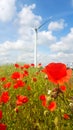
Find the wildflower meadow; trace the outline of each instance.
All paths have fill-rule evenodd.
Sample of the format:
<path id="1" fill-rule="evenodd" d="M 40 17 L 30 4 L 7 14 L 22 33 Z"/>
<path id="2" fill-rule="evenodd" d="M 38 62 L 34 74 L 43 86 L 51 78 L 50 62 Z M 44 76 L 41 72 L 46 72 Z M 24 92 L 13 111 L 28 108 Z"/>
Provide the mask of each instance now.
<path id="1" fill-rule="evenodd" d="M 67 67 L 64 63 L 50 63 L 44 67 L 42 67 L 42 64 L 38 64 L 37 68 L 32 64 L 23 64 L 23 65 L 16 63 L 17 64 L 6 65 L 0 66 L 0 130 L 73 130 L 73 74 L 72 69 L 68 68 Z"/>

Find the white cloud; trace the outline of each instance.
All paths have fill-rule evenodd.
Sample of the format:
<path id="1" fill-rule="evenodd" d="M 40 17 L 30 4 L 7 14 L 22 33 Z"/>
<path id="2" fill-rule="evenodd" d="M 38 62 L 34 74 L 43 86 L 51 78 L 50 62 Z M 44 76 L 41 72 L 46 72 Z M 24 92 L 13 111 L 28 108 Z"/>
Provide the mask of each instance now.
<path id="1" fill-rule="evenodd" d="M 14 42 L 7 41 L 1 44 L 0 45 L 0 56 L 1 54 L 0 61 L 2 63 L 7 63 L 11 62 L 10 63 L 14 62 L 12 63 L 16 62 L 20 62 L 18 61 L 22 62 L 23 59 L 23 62 L 28 62 L 26 61 L 31 62 L 32 60 L 31 59 L 34 58 L 30 56 L 33 55 L 33 45 L 29 46 L 28 47 L 28 43 L 27 45 L 23 40 L 18 40 Z M 2 59 L 4 59 L 6 60 L 3 60 L 3 62 L 2 61 Z M 30 61 L 29 59 L 30 58 Z"/>
<path id="2" fill-rule="evenodd" d="M 42 17 L 37 15 L 33 13 L 33 11 L 35 8 L 36 7 L 35 4 L 33 4 L 29 6 L 25 5 L 18 13 L 17 16 L 16 21 L 18 25 L 18 39 L 13 42 L 11 41 L 6 41 L 2 43 L 0 43 L 0 55 L 1 55 L 0 59 L 0 63 L 6 63 L 23 62 L 30 63 L 34 62 L 34 49 L 35 37 L 35 33 L 34 29 L 40 25 L 41 25 Z M 49 24 L 48 29 L 47 31 L 42 31 L 38 30 L 38 35 L 37 46 L 41 48 L 37 53 L 37 61 L 43 63 L 43 65 L 49 64 L 48 63 L 53 61 L 58 62 L 58 61 L 63 62 L 67 62 L 65 61 L 71 62 L 73 57 L 73 51 L 72 47 L 73 41 L 73 28 L 71 28 L 70 32 L 65 36 L 60 38 L 60 40 L 59 41 L 55 35 L 53 35 L 53 31 L 56 31 L 64 29 L 64 28 L 67 25 L 63 19 L 61 19 L 59 20 L 54 22 L 54 21 Z M 7 15 L 7 14 L 4 13 L 2 17 L 0 12 L 0 20 L 2 21 L 6 21 L 10 20 L 13 16 L 13 13 L 10 12 L 14 12 L 15 10 L 15 5 L 11 4 L 10 5 L 12 11 L 10 11 L 7 17 L 5 16 L 4 18 L 4 15 Z M 45 46 L 47 48 L 48 52 L 42 50 L 42 46 Z M 15 0 L 9 0 L 11 1 L 9 2 L 14 1 L 15 4 L 15 2 Z M 5 5 L 9 5 L 7 2 Z M 9 15 L 12 17 L 9 18 Z M 10 6 L 6 6 L 7 8 Z M 0 5 L 1 7 L 3 6 L 1 5 Z"/>
<path id="3" fill-rule="evenodd" d="M 56 31 L 64 29 L 64 27 L 68 26 L 67 25 L 63 19 L 59 19 L 61 20 L 55 21 L 50 22 L 50 23 L 48 27 L 48 29 L 52 31 Z"/>
<path id="4" fill-rule="evenodd" d="M 55 35 L 54 37 L 51 31 L 42 31 L 38 33 L 38 42 L 36 43 L 40 44 L 49 45 L 53 43 L 55 43 L 56 39 Z"/>
<path id="5" fill-rule="evenodd" d="M 8 55 L 5 56 L 4 54 L 5 58 L 7 56 L 7 59 L 3 61 L 6 62 L 7 60 L 7 62 L 11 61 L 9 62 L 13 61 L 14 63 L 15 59 L 17 61 L 21 60 L 19 61 L 23 61 L 22 60 L 26 62 L 26 61 L 30 62 L 32 61 L 31 59 L 33 59 L 33 54 L 35 53 L 33 53 L 35 38 L 34 34 L 34 30 L 32 30 L 32 26 L 33 28 L 35 24 L 36 25 L 38 26 L 40 23 L 42 18 L 39 16 L 34 14 L 32 10 L 36 7 L 35 6 L 34 4 L 29 6 L 24 6 L 20 12 L 18 14 L 17 23 L 19 26 L 18 25 L 19 29 L 18 27 L 19 35 L 18 40 L 14 41 L 15 42 L 7 41 L 3 42 L 5 43 L 0 43 L 0 53 L 1 51 L 3 57 L 3 53 L 5 54 L 7 53 Z M 0 60 L 1 62 L 1 57 Z M 30 58 L 30 61 L 29 59 Z"/>
<path id="6" fill-rule="evenodd" d="M 31 4 L 33 5 L 27 6 L 25 5 L 22 9 L 18 14 L 17 22 L 19 26 L 18 30 L 19 36 L 20 34 L 21 39 L 25 40 L 26 42 L 30 42 L 31 41 L 32 42 L 34 35 L 33 37 L 34 33 L 34 28 L 39 26 L 41 21 L 42 21 L 42 17 L 34 14 L 33 11 L 34 8 L 36 7 L 35 4 Z"/>
<path id="7" fill-rule="evenodd" d="M 26 63 L 33 63 L 33 59 L 34 57 L 33 52 L 29 51 L 27 53 L 27 51 L 24 53 L 20 53 L 22 54 L 17 57 L 17 62 L 21 62 L 19 61 Z M 29 59 L 30 57 L 30 61 Z"/>
<path id="8" fill-rule="evenodd" d="M 29 28 L 30 27 L 40 26 L 39 25 L 41 20 L 42 20 L 41 16 L 35 15 L 32 10 L 35 8 L 35 4 L 33 4 L 29 6 L 24 6 L 21 11 L 20 11 L 18 15 L 18 19 L 20 26 L 25 26 Z"/>
<path id="9" fill-rule="evenodd" d="M 4 50 L 6 50 L 6 51 L 15 49 L 16 50 L 23 50 L 27 48 L 31 48 L 32 50 L 32 44 L 30 47 L 26 44 L 25 43 L 23 40 L 18 40 L 14 42 L 7 41 L 1 44 L 0 45 L 0 52 Z"/>
<path id="10" fill-rule="evenodd" d="M 56 43 L 51 45 L 50 48 L 52 51 L 57 52 L 61 51 L 62 52 L 72 53 L 73 51 L 73 28 L 71 28 L 70 32 L 64 37 L 62 37 L 60 41 Z"/>
<path id="11" fill-rule="evenodd" d="M 15 4 L 16 0 L 0 0 L 0 21 L 4 22 L 9 21 L 13 18 L 14 14 L 15 14 L 16 8 Z"/>
<path id="12" fill-rule="evenodd" d="M 73 63 L 72 61 L 73 57 L 73 53 L 70 54 L 61 52 L 48 54 L 49 55 L 39 52 L 38 56 L 37 57 L 38 63 L 40 63 L 41 62 L 44 66 L 50 63 L 51 62 L 60 62 L 65 63 L 65 64 L 70 66 L 71 63 Z M 73 66 L 72 65 L 72 67 L 73 67 Z"/>

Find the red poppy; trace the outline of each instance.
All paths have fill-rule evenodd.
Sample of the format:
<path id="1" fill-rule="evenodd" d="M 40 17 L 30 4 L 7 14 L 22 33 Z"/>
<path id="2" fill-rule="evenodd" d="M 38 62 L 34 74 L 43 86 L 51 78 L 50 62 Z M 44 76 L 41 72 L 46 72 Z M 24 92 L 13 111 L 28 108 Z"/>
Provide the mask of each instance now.
<path id="1" fill-rule="evenodd" d="M 1 95 L 0 98 L 0 105 L 2 103 L 1 99 Z"/>
<path id="2" fill-rule="evenodd" d="M 21 81 L 23 80 L 16 80 L 18 81 L 14 84 L 13 88 L 18 89 L 16 88 L 23 87 L 25 86 L 25 82 Z"/>
<path id="3" fill-rule="evenodd" d="M 21 67 L 20 66 L 20 65 L 16 63 L 16 64 L 13 65 L 17 68 Z"/>
<path id="4" fill-rule="evenodd" d="M 1 102 L 6 103 L 8 102 L 10 97 L 9 98 L 9 94 L 7 90 L 6 92 L 3 92 L 1 96 Z"/>
<path id="5" fill-rule="evenodd" d="M 7 128 L 6 124 L 0 123 L 0 130 L 6 130 Z"/>
<path id="6" fill-rule="evenodd" d="M 25 86 L 25 82 L 24 82 L 21 80 L 17 80 L 17 83 L 18 87 L 24 87 Z"/>
<path id="7" fill-rule="evenodd" d="M 47 107 L 46 100 L 43 100 L 42 102 L 42 106 Z"/>
<path id="8" fill-rule="evenodd" d="M 13 87 L 15 89 L 19 88 L 18 84 L 16 82 Z"/>
<path id="9" fill-rule="evenodd" d="M 50 102 L 50 103 L 47 107 L 51 112 L 55 110 L 56 108 L 56 103 L 57 102 L 54 101 Z"/>
<path id="10" fill-rule="evenodd" d="M 11 82 L 6 82 L 8 83 L 4 84 L 4 88 L 10 88 L 11 84 Z"/>
<path id="11" fill-rule="evenodd" d="M 19 109 L 17 107 L 13 110 L 17 113 L 19 112 Z"/>
<path id="12" fill-rule="evenodd" d="M 23 103 L 27 103 L 28 101 L 28 97 L 26 96 L 21 95 L 17 96 L 16 106 L 17 105 L 22 105 Z"/>
<path id="13" fill-rule="evenodd" d="M 32 67 L 36 66 L 32 63 L 31 66 Z"/>
<path id="14" fill-rule="evenodd" d="M 52 82 L 56 84 L 61 84 L 65 82 L 68 82 L 71 76 L 72 72 L 72 70 L 71 69 L 67 69 L 65 64 L 61 63 L 51 63 L 47 65 L 43 70 L 43 72 L 44 72 L 48 75 L 48 79 Z"/>
<path id="15" fill-rule="evenodd" d="M 19 106 L 23 104 L 23 102 L 19 100 L 17 100 L 16 103 L 17 106 Z"/>
<path id="16" fill-rule="evenodd" d="M 60 86 L 60 90 L 63 92 L 67 91 L 66 90 L 66 86 Z"/>
<path id="17" fill-rule="evenodd" d="M 29 75 L 29 74 L 27 70 L 24 70 L 23 77 L 24 75 L 24 77 Z"/>
<path id="18" fill-rule="evenodd" d="M 37 65 L 42 66 L 42 64 L 40 63 Z"/>
<path id="19" fill-rule="evenodd" d="M 39 98 L 42 102 L 42 106 L 47 107 L 46 100 L 46 95 L 43 94 L 39 96 Z"/>
<path id="20" fill-rule="evenodd" d="M 18 72 L 15 72 L 11 75 L 12 79 L 18 79 L 23 78 L 23 75 L 22 74 Z"/>
<path id="21" fill-rule="evenodd" d="M 41 72 L 36 72 L 36 76 L 37 75 Z"/>
<path id="22" fill-rule="evenodd" d="M 19 67 L 21 68 L 22 71 L 24 68 L 24 66 Z"/>
<path id="23" fill-rule="evenodd" d="M 40 68 L 42 65 L 40 62 L 37 67 Z"/>
<path id="24" fill-rule="evenodd" d="M 2 119 L 2 110 L 0 110 L 0 119 Z"/>
<path id="25" fill-rule="evenodd" d="M 29 64 L 24 64 L 24 68 L 28 69 L 30 66 Z"/>
<path id="26" fill-rule="evenodd" d="M 27 86 L 27 90 L 31 90 L 31 87 L 29 86 Z"/>
<path id="27" fill-rule="evenodd" d="M 6 77 L 2 77 L 1 76 L 0 81 L 6 81 Z"/>
<path id="28" fill-rule="evenodd" d="M 46 96 L 43 94 L 41 95 L 40 95 L 39 99 L 43 101 L 46 100 Z"/>
<path id="29" fill-rule="evenodd" d="M 69 115 L 65 113 L 63 117 L 65 118 L 63 119 L 70 119 L 70 116 Z"/>
<path id="30" fill-rule="evenodd" d="M 37 78 L 35 77 L 34 76 L 32 80 L 35 82 L 37 81 Z"/>

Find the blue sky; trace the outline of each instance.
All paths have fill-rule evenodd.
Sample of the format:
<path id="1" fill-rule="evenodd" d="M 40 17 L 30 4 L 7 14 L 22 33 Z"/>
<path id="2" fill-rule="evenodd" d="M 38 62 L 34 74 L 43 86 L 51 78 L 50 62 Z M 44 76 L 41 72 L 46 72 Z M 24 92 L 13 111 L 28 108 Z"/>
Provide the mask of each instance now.
<path id="1" fill-rule="evenodd" d="M 37 63 L 41 62 L 44 65 L 48 64 L 50 62 L 54 62 L 52 61 L 59 62 L 63 62 L 67 64 L 72 64 L 73 54 L 73 0 L 3 0 L 1 1 L 0 2 L 0 64 L 14 63 L 19 62 L 34 63 L 34 49 L 35 37 L 35 33 L 34 29 L 35 27 L 37 28 L 41 25 L 47 20 L 48 20 L 48 22 L 38 30 L 37 50 Z"/>

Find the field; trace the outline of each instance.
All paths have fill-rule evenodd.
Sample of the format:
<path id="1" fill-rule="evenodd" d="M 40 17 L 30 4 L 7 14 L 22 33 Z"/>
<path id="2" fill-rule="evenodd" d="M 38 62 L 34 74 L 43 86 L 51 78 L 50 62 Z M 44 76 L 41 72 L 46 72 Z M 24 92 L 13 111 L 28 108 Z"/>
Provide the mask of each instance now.
<path id="1" fill-rule="evenodd" d="M 73 130 L 73 75 L 72 73 L 67 76 L 66 77 L 60 81 L 65 83 L 61 84 L 63 85 L 59 84 L 60 78 L 65 76 L 62 73 L 59 77 L 59 80 L 57 80 L 50 78 L 48 79 L 47 74 L 46 76 L 47 70 L 46 72 L 40 64 L 39 64 L 37 68 L 36 69 L 32 63 L 31 66 L 27 64 L 22 65 L 16 64 L 11 64 L 13 65 L 8 65 L 0 66 L 0 130 Z M 57 75 L 56 73 L 53 75 Z"/>

